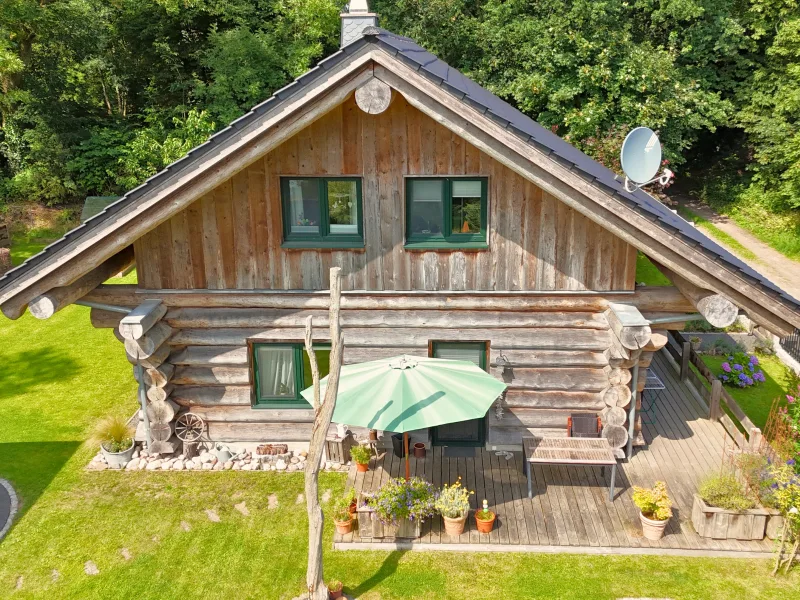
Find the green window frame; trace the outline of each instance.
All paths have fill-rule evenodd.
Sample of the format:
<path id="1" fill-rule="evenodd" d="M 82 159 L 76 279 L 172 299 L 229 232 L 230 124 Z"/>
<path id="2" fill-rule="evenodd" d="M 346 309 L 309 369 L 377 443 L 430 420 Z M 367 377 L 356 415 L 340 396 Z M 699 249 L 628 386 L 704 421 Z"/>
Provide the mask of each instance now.
<path id="1" fill-rule="evenodd" d="M 281 190 L 284 236 L 283 248 L 364 248 L 363 221 L 362 179 L 358 177 L 321 177 L 287 176 L 281 178 Z M 293 231 L 291 199 L 290 187 L 292 181 L 314 182 L 318 185 L 319 213 L 318 232 L 303 232 Z M 337 181 L 354 182 L 356 186 L 356 217 L 357 233 L 338 233 L 331 230 L 329 196 L 329 183 Z"/>
<path id="2" fill-rule="evenodd" d="M 410 177 L 405 180 L 405 206 L 406 240 L 405 247 L 411 249 L 435 249 L 439 248 L 484 249 L 488 248 L 487 234 L 488 226 L 488 177 L 470 177 Z M 442 188 L 442 200 L 441 231 L 437 233 L 426 233 L 412 232 L 412 199 L 415 182 L 436 181 L 441 182 Z M 469 233 L 453 233 L 453 182 L 480 182 L 481 187 L 480 204 L 480 231 Z"/>
<path id="3" fill-rule="evenodd" d="M 249 342 L 250 349 L 252 392 L 252 408 L 298 408 L 307 409 L 312 407 L 302 396 L 300 392 L 313 384 L 310 367 L 310 363 L 303 343 L 285 342 L 257 342 Z M 273 395 L 264 393 L 261 379 L 262 371 L 259 361 L 263 360 L 258 350 L 263 347 L 290 350 L 292 358 L 292 381 L 294 389 L 293 394 Z M 320 376 L 325 377 L 328 373 L 328 364 L 330 353 L 330 344 L 316 344 L 315 349 L 320 370 Z"/>

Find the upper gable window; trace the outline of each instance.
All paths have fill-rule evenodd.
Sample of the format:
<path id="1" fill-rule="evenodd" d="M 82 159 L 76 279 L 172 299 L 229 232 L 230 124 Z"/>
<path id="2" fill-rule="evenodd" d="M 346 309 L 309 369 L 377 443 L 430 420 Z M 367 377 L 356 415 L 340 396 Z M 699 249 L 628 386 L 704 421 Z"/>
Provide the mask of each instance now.
<path id="1" fill-rule="evenodd" d="M 487 247 L 487 178 L 409 178 L 406 182 L 406 247 L 413 248 L 483 248 Z"/>
<path id="2" fill-rule="evenodd" d="M 303 178 L 283 177 L 281 181 L 281 189 L 284 223 L 284 247 L 363 247 L 362 204 L 361 178 L 329 177 L 307 177 Z"/>

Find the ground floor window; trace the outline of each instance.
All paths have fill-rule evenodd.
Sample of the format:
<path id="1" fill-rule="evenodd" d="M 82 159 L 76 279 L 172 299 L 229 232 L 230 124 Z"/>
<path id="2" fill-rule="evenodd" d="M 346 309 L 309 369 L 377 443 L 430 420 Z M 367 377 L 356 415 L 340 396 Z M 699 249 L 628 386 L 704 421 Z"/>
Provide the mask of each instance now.
<path id="1" fill-rule="evenodd" d="M 312 385 L 310 362 L 303 343 L 272 343 L 252 342 L 250 351 L 253 389 L 253 406 L 258 407 L 286 407 L 309 408 L 309 404 L 301 395 L 302 390 Z M 330 347 L 315 347 L 321 377 L 327 376 L 329 369 Z"/>
<path id="2" fill-rule="evenodd" d="M 485 419 L 482 418 L 439 426 L 432 429 L 432 440 L 435 445 L 458 446 L 482 446 L 485 442 Z M 487 370 L 489 346 L 487 342 L 462 342 L 430 341 L 429 346 L 429 355 L 434 358 L 467 361 L 472 362 L 482 369 Z"/>

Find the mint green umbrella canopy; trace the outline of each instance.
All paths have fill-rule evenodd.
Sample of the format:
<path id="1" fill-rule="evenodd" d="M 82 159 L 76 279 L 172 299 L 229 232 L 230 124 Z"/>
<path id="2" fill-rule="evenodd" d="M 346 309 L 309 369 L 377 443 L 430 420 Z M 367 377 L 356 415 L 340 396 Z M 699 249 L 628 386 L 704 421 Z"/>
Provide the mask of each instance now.
<path id="1" fill-rule="evenodd" d="M 506 388 L 505 384 L 493 377 L 471 362 L 409 356 L 404 355 L 370 362 L 343 366 L 341 371 L 336 405 L 333 416 L 334 422 L 400 433 L 483 417 L 494 401 Z M 313 386 L 301 392 L 308 401 L 313 401 Z M 327 377 L 321 381 L 321 395 L 323 399 Z"/>

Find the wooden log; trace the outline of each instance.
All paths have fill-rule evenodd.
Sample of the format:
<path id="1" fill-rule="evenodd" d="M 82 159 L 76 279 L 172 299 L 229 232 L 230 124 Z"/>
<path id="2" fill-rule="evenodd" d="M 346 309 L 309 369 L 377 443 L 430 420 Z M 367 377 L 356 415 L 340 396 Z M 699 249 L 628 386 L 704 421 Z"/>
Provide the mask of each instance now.
<path id="1" fill-rule="evenodd" d="M 251 386 L 175 386 L 170 398 L 182 406 L 190 407 L 202 405 L 206 406 L 227 405 L 251 405 Z"/>
<path id="2" fill-rule="evenodd" d="M 651 337 L 649 343 L 642 349 L 643 353 L 647 352 L 651 353 L 659 350 L 666 345 L 668 338 L 668 331 L 660 329 L 651 331 Z"/>
<path id="3" fill-rule="evenodd" d="M 126 356 L 129 362 L 134 365 L 140 364 L 147 369 L 154 369 L 159 367 L 162 363 L 166 361 L 170 353 L 170 348 L 168 345 L 164 344 L 154 351 L 151 355 L 146 357 L 134 356 L 127 352 L 127 347 L 126 350 Z"/>
<path id="4" fill-rule="evenodd" d="M 122 319 L 119 328 L 120 332 L 125 339 L 130 340 L 139 340 L 167 313 L 167 307 L 162 304 L 160 300 L 154 299 L 145 300 L 145 301 L 134 309 Z"/>
<path id="5" fill-rule="evenodd" d="M 636 350 L 643 348 L 650 341 L 651 331 L 650 326 L 636 307 L 618 303 L 611 303 L 608 310 L 604 313 L 610 328 L 625 349 Z"/>
<path id="6" fill-rule="evenodd" d="M 52 289 L 34 298 L 29 304 L 29 309 L 32 315 L 39 319 L 47 319 L 66 306 L 82 298 L 90 291 L 108 279 L 131 265 L 135 260 L 133 247 L 129 246 L 74 282 L 65 286 Z"/>
<path id="7" fill-rule="evenodd" d="M 90 309 L 90 321 L 93 328 L 109 328 L 116 329 L 124 315 L 120 313 L 95 308 Z"/>
<path id="8" fill-rule="evenodd" d="M 166 442 L 172 437 L 173 431 L 172 425 L 169 423 L 151 423 L 150 428 L 151 438 L 153 441 Z"/>
<path id="9" fill-rule="evenodd" d="M 588 367 L 603 368 L 609 363 L 605 352 L 578 351 L 562 350 L 522 350 L 501 348 L 492 344 L 490 351 L 490 362 L 492 367 L 497 366 L 498 360 L 501 355 L 511 368 L 524 367 L 534 368 L 539 367 Z M 346 359 L 351 348 L 346 348 L 345 353 Z"/>
<path id="10" fill-rule="evenodd" d="M 601 394 L 591 392 L 547 391 L 508 389 L 502 399 L 500 404 L 504 409 L 508 407 L 529 408 L 542 408 L 565 409 L 587 411 L 599 411 L 606 407 Z M 489 411 L 495 410 L 493 406 Z"/>
<path id="11" fill-rule="evenodd" d="M 547 410 L 535 408 L 507 408 L 500 418 L 494 410 L 488 411 L 487 420 L 490 428 L 495 426 L 502 427 L 537 427 L 554 428 L 567 427 L 567 420 L 571 413 L 569 409 L 558 410 L 556 409 Z"/>
<path id="12" fill-rule="evenodd" d="M 345 332 L 350 346 L 400 347 L 417 346 L 427 348 L 429 340 L 467 341 L 491 340 L 492 344 L 506 348 L 591 350 L 602 351 L 608 348 L 610 338 L 608 332 L 588 329 L 525 328 L 513 329 L 472 329 L 468 330 L 420 328 L 397 329 L 393 328 L 347 328 Z M 168 343 L 176 346 L 191 345 L 235 346 L 244 345 L 249 338 L 264 340 L 291 340 L 302 341 L 303 330 L 299 328 L 251 329 L 246 328 L 224 328 L 220 329 L 186 329 L 176 332 Z M 325 330 L 315 330 L 315 340 L 325 340 Z"/>
<path id="13" fill-rule="evenodd" d="M 702 288 L 690 282 L 666 267 L 655 262 L 655 266 L 672 282 L 710 324 L 716 327 L 727 327 L 735 321 L 739 313 L 739 308 L 732 302 L 723 296 L 713 291 Z"/>
<path id="14" fill-rule="evenodd" d="M 368 114 L 375 115 L 384 112 L 389 106 L 393 98 L 393 92 L 391 87 L 378 79 L 374 77 L 358 87 L 355 92 L 355 98 L 357 106 L 363 111 Z"/>
<path id="15" fill-rule="evenodd" d="M 249 385 L 250 381 L 249 369 L 245 366 L 230 367 L 226 366 L 198 367 L 179 366 L 176 371 L 172 382 L 179 385 Z"/>
<path id="16" fill-rule="evenodd" d="M 515 389 L 561 390 L 568 391 L 601 391 L 607 388 L 609 384 L 608 375 L 601 369 L 571 368 L 537 368 L 517 367 L 510 369 L 494 367 L 490 371 L 493 375 Z"/>
<path id="17" fill-rule="evenodd" d="M 515 450 L 521 450 L 522 442 L 523 437 L 567 437 L 567 429 L 565 425 L 563 428 L 559 427 L 491 427 L 487 432 L 487 445 L 490 449 L 499 448 L 507 448 Z"/>
<path id="18" fill-rule="evenodd" d="M 630 403 L 632 396 L 632 392 L 628 386 L 620 385 L 610 387 L 603 393 L 603 399 L 606 405 L 612 407 L 618 407 L 623 408 Z"/>
<path id="19" fill-rule="evenodd" d="M 147 334 L 137 340 L 125 339 L 126 352 L 133 357 L 146 358 L 152 355 L 168 340 L 172 333 L 172 329 L 165 323 L 157 323 Z"/>
<path id="20" fill-rule="evenodd" d="M 153 387 L 164 387 L 169 383 L 173 376 L 175 371 L 174 365 L 170 363 L 164 363 L 157 368 L 153 369 L 146 369 L 144 372 L 144 381 L 146 385 Z"/>
<path id="21" fill-rule="evenodd" d="M 269 423 L 227 422 L 207 421 L 207 434 L 210 440 L 224 442 L 263 442 L 267 439 L 271 442 L 300 442 L 307 444 L 311 436 L 313 423 L 285 423 L 281 422 Z M 368 434 L 368 429 L 359 427 L 351 426 L 350 429 L 353 433 L 362 438 Z M 336 433 L 336 426 L 332 424 L 327 431 L 327 435 L 332 435 Z"/>
<path id="22" fill-rule="evenodd" d="M 169 396 L 173 389 L 174 385 L 170 383 L 163 387 L 149 387 L 147 390 L 147 397 L 150 401 L 154 402 L 161 401 L 165 401 Z"/>
<path id="23" fill-rule="evenodd" d="M 221 366 L 226 365 L 235 366 L 248 364 L 247 346 L 188 346 L 174 351 L 170 357 L 170 363 L 177 365 L 204 366 Z"/>
<path id="24" fill-rule="evenodd" d="M 178 404 L 171 400 L 168 399 L 164 401 L 153 401 L 148 404 L 146 411 L 151 424 L 166 424 L 172 422 L 180 408 Z"/>
<path id="25" fill-rule="evenodd" d="M 609 364 L 612 368 L 631 369 L 637 364 L 641 367 L 647 367 L 652 363 L 653 352 L 649 352 L 643 351 L 638 357 L 626 358 L 627 359 L 617 358 L 609 358 L 608 360 Z"/>
<path id="26" fill-rule="evenodd" d="M 601 418 L 604 426 L 623 426 L 627 420 L 627 412 L 622 408 L 614 406 L 616 407 L 606 407 L 601 413 Z"/>
<path id="27" fill-rule="evenodd" d="M 314 419 L 314 411 L 310 409 L 262 409 L 254 410 L 249 404 L 245 406 L 236 405 L 216 406 L 209 406 L 201 405 L 192 407 L 191 412 L 201 417 L 206 421 L 252 423 L 312 423 Z"/>
<path id="28" fill-rule="evenodd" d="M 674 287 L 640 286 L 633 292 L 618 292 L 559 295 L 559 291 L 462 291 L 343 291 L 341 311 L 354 310 L 449 310 L 561 312 L 578 312 L 603 313 L 613 301 L 637 307 L 641 311 L 659 311 L 675 313 L 692 313 L 697 309 Z M 167 307 L 264 308 L 268 309 L 327 310 L 329 300 L 327 291 L 265 290 L 153 290 L 141 289 L 134 285 L 100 285 L 85 296 L 86 301 L 129 307 L 137 306 L 146 298 L 160 299 Z"/>
<path id="29" fill-rule="evenodd" d="M 616 449 L 624 447 L 628 441 L 628 432 L 626 428 L 622 426 L 610 425 L 603 427 L 602 437 L 606 439 L 611 447 Z"/>
<path id="30" fill-rule="evenodd" d="M 181 442 L 174 436 L 167 441 L 152 440 L 149 450 L 151 454 L 172 454 L 181 447 Z"/>
<path id="31" fill-rule="evenodd" d="M 601 313 L 580 312 L 488 311 L 459 311 L 455 313 L 445 310 L 368 310 L 342 310 L 342 326 L 347 328 L 354 327 L 396 327 L 400 328 L 419 327 L 470 329 L 479 328 L 508 328 L 531 327 L 594 329 L 602 330 L 608 327 L 606 320 Z M 324 311 L 280 309 L 238 308 L 172 308 L 167 313 L 164 320 L 174 328 L 269 328 L 302 327 L 309 316 L 313 316 L 315 327 L 327 327 L 327 315 Z"/>
<path id="32" fill-rule="evenodd" d="M 613 386 L 618 385 L 626 385 L 630 382 L 632 375 L 629 369 L 625 368 L 616 368 L 606 367 L 606 372 L 609 384 Z"/>

